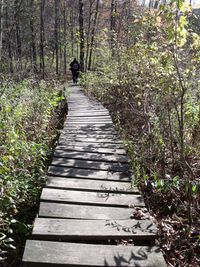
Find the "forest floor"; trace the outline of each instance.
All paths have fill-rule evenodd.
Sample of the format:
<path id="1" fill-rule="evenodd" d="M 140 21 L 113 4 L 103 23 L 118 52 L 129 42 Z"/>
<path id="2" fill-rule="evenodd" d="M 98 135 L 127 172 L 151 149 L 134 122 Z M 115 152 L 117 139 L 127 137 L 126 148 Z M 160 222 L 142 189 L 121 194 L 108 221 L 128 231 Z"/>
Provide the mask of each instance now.
<path id="1" fill-rule="evenodd" d="M 197 195 L 194 200 L 191 212 L 192 214 L 192 224 L 188 220 L 188 201 L 182 193 L 181 190 L 160 190 L 152 185 L 153 181 L 146 182 L 140 180 L 137 184 L 142 192 L 147 207 L 152 217 L 156 220 L 159 231 L 159 236 L 157 243 L 161 248 L 165 258 L 169 267 L 200 267 L 200 208 L 198 203 L 200 203 L 200 195 Z M 102 95 L 100 96 L 91 91 L 87 91 L 88 96 L 97 99 L 108 109 L 121 137 L 121 139 L 127 141 L 127 149 L 130 157 L 134 162 L 133 152 L 129 148 L 129 142 L 137 146 L 140 142 L 141 130 L 143 123 L 142 118 L 135 111 L 135 114 L 127 113 L 123 104 L 120 100 L 118 105 L 116 105 L 116 98 L 114 90 L 108 90 L 109 94 Z M 138 218 L 143 218 L 143 214 L 139 210 L 138 214 Z"/>

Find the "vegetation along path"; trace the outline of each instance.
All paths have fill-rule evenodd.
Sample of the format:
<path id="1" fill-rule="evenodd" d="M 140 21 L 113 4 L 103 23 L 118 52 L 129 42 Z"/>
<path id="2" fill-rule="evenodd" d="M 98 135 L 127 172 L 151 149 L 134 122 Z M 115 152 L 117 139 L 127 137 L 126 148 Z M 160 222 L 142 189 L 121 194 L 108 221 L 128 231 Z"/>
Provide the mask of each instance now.
<path id="1" fill-rule="evenodd" d="M 81 88 L 72 86 L 72 93 L 69 99 L 69 110 L 67 119 L 55 150 L 53 159 L 48 171 L 48 180 L 41 196 L 39 214 L 35 221 L 31 240 L 27 241 L 23 258 L 23 266 L 104 266 L 165 267 L 166 263 L 160 250 L 154 244 L 157 233 L 156 225 L 145 214 L 147 219 L 137 220 L 137 212 L 145 209 L 145 204 L 137 189 L 130 185 L 134 174 L 129 166 L 129 161 L 122 142 L 118 137 L 108 112 L 101 104 L 91 101 L 81 92 Z"/>

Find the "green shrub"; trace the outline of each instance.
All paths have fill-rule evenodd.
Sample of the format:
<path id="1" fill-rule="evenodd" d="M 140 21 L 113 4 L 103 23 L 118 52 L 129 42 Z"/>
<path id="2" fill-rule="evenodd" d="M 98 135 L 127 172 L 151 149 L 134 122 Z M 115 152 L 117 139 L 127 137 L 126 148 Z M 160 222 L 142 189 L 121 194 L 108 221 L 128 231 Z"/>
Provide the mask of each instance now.
<path id="1" fill-rule="evenodd" d="M 0 244 L 2 249 L 14 249 L 15 242 L 18 242 L 17 238 L 21 237 L 23 241 L 30 232 L 31 228 L 29 224 L 34 215 L 30 215 L 36 207 L 41 188 L 45 181 L 45 162 L 47 155 L 50 151 L 49 144 L 56 134 L 55 126 L 51 125 L 50 122 L 58 103 L 63 99 L 55 89 L 54 86 L 44 81 L 37 82 L 34 80 L 24 80 L 20 83 L 10 82 L 3 82 L 0 89 L 0 186 L 1 190 L 0 195 Z"/>

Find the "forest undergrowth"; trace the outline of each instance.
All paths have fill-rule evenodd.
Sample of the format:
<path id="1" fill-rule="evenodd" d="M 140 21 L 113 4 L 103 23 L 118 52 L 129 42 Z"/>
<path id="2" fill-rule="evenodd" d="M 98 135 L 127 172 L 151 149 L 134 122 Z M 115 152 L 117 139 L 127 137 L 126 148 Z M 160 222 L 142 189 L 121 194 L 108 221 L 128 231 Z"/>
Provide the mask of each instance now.
<path id="1" fill-rule="evenodd" d="M 200 176 L 200 101 L 199 58 L 200 38 L 195 28 L 195 23 L 192 19 L 188 5 L 180 1 L 179 9 L 183 13 L 178 17 L 172 6 L 162 7 L 157 11 L 136 17 L 131 30 L 134 43 L 129 49 L 119 42 L 115 43 L 114 58 L 110 54 L 109 48 L 106 44 L 106 36 L 103 32 L 104 47 L 99 51 L 98 66 L 94 72 L 87 72 L 82 78 L 82 83 L 88 95 L 97 99 L 109 110 L 117 128 L 126 145 L 135 173 L 134 182 L 141 190 L 151 214 L 156 218 L 160 236 L 157 242 L 162 249 L 169 267 L 196 267 L 200 266 Z"/>
<path id="2" fill-rule="evenodd" d="M 17 262 L 20 261 L 24 246 L 26 240 L 31 233 L 32 227 L 32 222 L 34 221 L 37 211 L 39 197 L 43 186 L 46 180 L 46 170 L 48 161 L 51 156 L 53 145 L 58 135 L 57 129 L 62 126 L 63 118 L 66 114 L 67 110 L 65 93 L 61 90 L 60 83 L 55 80 L 47 81 L 34 78 L 29 78 L 19 81 L 7 78 L 1 78 L 0 95 L 0 168 L 0 208 L 0 266 L 8 267 L 17 266 Z"/>

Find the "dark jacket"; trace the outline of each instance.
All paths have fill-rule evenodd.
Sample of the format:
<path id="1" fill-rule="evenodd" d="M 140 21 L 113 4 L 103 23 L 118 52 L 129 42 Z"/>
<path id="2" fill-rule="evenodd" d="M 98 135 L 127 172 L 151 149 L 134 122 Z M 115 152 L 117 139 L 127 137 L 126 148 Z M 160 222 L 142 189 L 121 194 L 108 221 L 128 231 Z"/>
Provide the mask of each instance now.
<path id="1" fill-rule="evenodd" d="M 80 70 L 80 66 L 77 60 L 74 59 L 70 64 L 70 70 L 73 71 L 79 71 Z"/>

